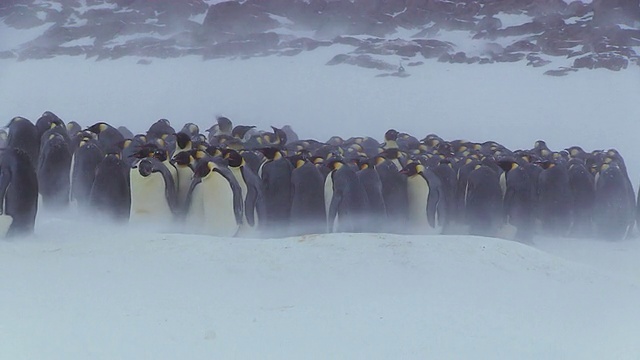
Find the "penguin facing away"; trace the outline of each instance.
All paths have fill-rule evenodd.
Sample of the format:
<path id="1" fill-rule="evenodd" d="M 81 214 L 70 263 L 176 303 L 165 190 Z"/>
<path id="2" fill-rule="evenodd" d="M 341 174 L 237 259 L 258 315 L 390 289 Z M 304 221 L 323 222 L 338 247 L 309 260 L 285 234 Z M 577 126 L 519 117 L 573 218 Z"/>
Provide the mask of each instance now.
<path id="1" fill-rule="evenodd" d="M 327 177 L 325 184 L 325 203 L 328 203 L 327 210 L 327 228 L 328 232 L 349 232 L 358 233 L 365 232 L 369 230 L 366 225 L 366 221 L 368 202 L 367 195 L 354 170 L 347 165 L 341 159 L 333 158 L 328 164 L 332 171 Z"/>
<path id="2" fill-rule="evenodd" d="M 292 195 L 291 222 L 295 225 L 292 231 L 292 235 L 315 234 L 324 233 L 326 230 L 326 214 L 324 194 L 324 184 L 325 180 L 323 176 L 315 165 L 299 155 L 291 158 L 294 166 L 291 176 Z"/>
<path id="3" fill-rule="evenodd" d="M 107 154 L 97 167 L 94 182 L 91 189 L 89 203 L 90 207 L 96 211 L 105 215 L 110 219 L 119 222 L 125 222 L 129 220 L 131 204 L 131 197 L 129 181 L 129 168 L 124 161 L 123 162 L 117 154 Z"/>
<path id="4" fill-rule="evenodd" d="M 37 173 L 39 184 L 39 191 L 42 196 L 43 206 L 47 208 L 54 209 L 63 208 L 69 206 L 70 194 L 70 177 L 72 156 L 67 143 L 59 133 L 51 133 L 43 142 L 39 159 Z"/>
<path id="5" fill-rule="evenodd" d="M 0 158 L 0 237 L 11 237 L 21 235 L 28 235 L 33 233 L 38 206 L 38 185 L 37 176 L 30 159 L 30 155 L 22 149 L 11 148 L 4 150 Z"/>

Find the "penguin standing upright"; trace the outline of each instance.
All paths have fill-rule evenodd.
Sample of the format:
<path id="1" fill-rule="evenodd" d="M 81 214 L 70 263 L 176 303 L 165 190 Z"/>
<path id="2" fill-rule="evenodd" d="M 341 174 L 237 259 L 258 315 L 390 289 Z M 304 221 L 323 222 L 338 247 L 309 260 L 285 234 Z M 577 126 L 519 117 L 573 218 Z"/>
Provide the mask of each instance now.
<path id="1" fill-rule="evenodd" d="M 626 238 L 629 234 L 635 222 L 635 198 L 633 202 L 629 201 L 629 195 L 624 172 L 620 165 L 616 162 L 601 164 L 598 174 L 595 179 L 595 204 L 593 214 L 594 224 L 596 235 L 600 238 L 608 240 L 618 240 Z"/>
<path id="2" fill-rule="evenodd" d="M 456 170 L 453 169 L 453 165 L 449 159 L 443 159 L 439 160 L 438 164 L 431 169 L 438 177 L 441 183 L 442 189 L 442 200 L 443 217 L 441 218 L 443 229 L 443 233 L 451 233 L 453 225 L 456 220 L 457 211 L 456 204 L 457 175 Z"/>
<path id="3" fill-rule="evenodd" d="M 275 236 L 287 236 L 291 211 L 291 178 L 292 166 L 290 162 L 285 158 L 280 150 L 274 147 L 260 149 L 267 159 L 260 167 L 258 174 L 262 180 L 262 186 L 264 194 L 266 212 L 263 224 L 268 235 Z"/>
<path id="4" fill-rule="evenodd" d="M 488 166 L 484 165 L 476 165 L 474 169 L 469 173 L 465 193 L 465 212 L 466 222 L 469 226 L 469 233 L 473 235 L 490 236 L 496 236 L 503 223 L 502 202 L 503 201 L 502 192 L 499 182 L 499 176 L 497 172 Z"/>
<path id="5" fill-rule="evenodd" d="M 7 142 L 7 148 L 16 148 L 24 150 L 30 158 L 30 162 L 34 168 L 37 166 L 39 156 L 40 140 L 37 128 L 30 120 L 22 117 L 15 117 L 8 123 L 8 130 L 9 130 Z"/>
<path id="6" fill-rule="evenodd" d="M 533 214 L 534 208 L 533 206 L 536 194 L 535 183 L 530 172 L 527 171 L 525 167 L 521 166 L 514 160 L 501 160 L 499 164 L 504 171 L 506 190 L 503 200 L 503 212 L 506 216 L 505 223 L 515 227 L 517 232 L 514 235 L 514 239 L 526 243 L 531 243 L 534 235 L 534 227 L 535 223 Z"/>
<path id="7" fill-rule="evenodd" d="M 443 196 L 440 181 L 436 175 L 417 162 L 411 162 L 405 166 L 402 172 L 407 178 L 408 208 L 408 223 L 409 232 L 413 234 L 423 234 L 436 232 L 438 207 L 442 208 L 439 202 L 443 200 Z"/>
<path id="8" fill-rule="evenodd" d="M 226 149 L 222 151 L 223 153 L 223 158 L 227 160 L 228 166 L 241 188 L 244 212 L 244 217 L 243 222 L 240 226 L 238 236 L 243 237 L 254 237 L 258 235 L 257 231 L 260 219 L 265 217 L 264 201 L 261 181 L 255 173 L 247 167 L 244 159 L 237 151 L 230 149 Z"/>
<path id="9" fill-rule="evenodd" d="M 70 177 L 72 156 L 67 143 L 63 137 L 58 133 L 52 132 L 43 142 L 39 159 L 37 173 L 39 184 L 39 191 L 42 196 L 43 206 L 50 209 L 58 209 L 68 207 L 70 199 Z"/>
<path id="10" fill-rule="evenodd" d="M 171 162 L 176 169 L 178 181 L 177 188 L 177 197 L 178 209 L 180 209 L 180 216 L 184 215 L 184 207 L 194 173 L 192 168 L 195 164 L 195 160 L 191 154 L 193 151 L 182 151 L 173 156 Z"/>
<path id="11" fill-rule="evenodd" d="M 131 202 L 130 217 L 130 222 L 139 224 L 151 222 L 168 226 L 172 226 L 178 212 L 177 193 L 173 178 L 171 174 L 164 164 L 157 159 L 152 157 L 147 157 L 137 162 L 130 171 Z"/>
<path id="12" fill-rule="evenodd" d="M 104 156 L 95 139 L 87 138 L 80 142 L 78 149 L 74 153 L 72 161 L 73 165 L 71 177 L 71 200 L 76 202 L 78 206 L 82 209 L 87 207 L 89 203 L 89 198 L 91 190 L 95 177 L 97 168 Z"/>
<path id="13" fill-rule="evenodd" d="M 366 191 L 358 179 L 358 176 L 352 168 L 345 164 L 343 160 L 338 158 L 334 158 L 329 161 L 328 166 L 332 171 L 327 177 L 325 184 L 325 204 L 329 204 L 327 207 L 327 228 L 328 232 L 350 232 L 354 233 L 367 232 L 369 229 L 366 224 L 368 201 Z"/>
<path id="14" fill-rule="evenodd" d="M 574 214 L 573 221 L 570 232 L 571 236 L 584 237 L 591 236 L 593 232 L 592 223 L 593 225 L 593 213 L 595 202 L 595 178 L 588 170 L 583 160 L 579 158 L 572 158 L 568 164 L 569 182 L 572 196 L 573 214 Z"/>
<path id="15" fill-rule="evenodd" d="M 538 197 L 538 215 L 540 219 L 543 232 L 549 235 L 562 236 L 566 236 L 571 226 L 573 215 L 573 200 L 570 185 L 569 174 L 566 163 L 547 160 L 541 163 L 543 169 L 538 178 L 538 189 L 537 193 Z"/>
<path id="16" fill-rule="evenodd" d="M 387 222 L 387 213 L 383 195 L 382 183 L 380 177 L 373 164 L 374 161 L 370 159 L 358 159 L 358 166 L 359 169 L 356 173 L 367 195 L 368 211 L 369 215 L 367 218 L 368 225 L 366 226 L 373 232 L 379 232 L 384 230 Z"/>
<path id="17" fill-rule="evenodd" d="M 374 158 L 374 168 L 378 174 L 381 182 L 383 199 L 388 220 L 384 225 L 384 229 L 380 229 L 385 232 L 396 233 L 404 233 L 406 228 L 408 212 L 408 208 L 407 177 L 399 172 L 396 165 L 390 161 L 379 156 Z"/>
<path id="18" fill-rule="evenodd" d="M 0 157 L 0 215 L 0 235 L 10 237 L 18 235 L 28 235 L 33 234 L 38 205 L 38 185 L 37 176 L 31 162 L 30 156 L 26 151 L 16 148 L 10 148 L 5 150 Z"/>
<path id="19" fill-rule="evenodd" d="M 185 223 L 189 232 L 216 236 L 235 237 L 243 220 L 243 209 L 241 188 L 231 171 L 217 158 L 210 158 L 201 160 L 196 167 L 185 206 L 187 210 Z"/>
<path id="20" fill-rule="evenodd" d="M 324 177 L 315 165 L 299 155 L 292 158 L 294 168 L 291 175 L 292 194 L 291 223 L 293 224 L 292 235 L 315 234 L 324 233 L 327 226 L 324 193 Z"/>
<path id="21" fill-rule="evenodd" d="M 101 213 L 110 219 L 119 222 L 127 222 L 130 216 L 131 198 L 129 179 L 129 168 L 125 162 L 121 160 L 118 154 L 107 154 L 97 167 L 94 182 L 91 189 L 89 204 L 96 212 Z"/>

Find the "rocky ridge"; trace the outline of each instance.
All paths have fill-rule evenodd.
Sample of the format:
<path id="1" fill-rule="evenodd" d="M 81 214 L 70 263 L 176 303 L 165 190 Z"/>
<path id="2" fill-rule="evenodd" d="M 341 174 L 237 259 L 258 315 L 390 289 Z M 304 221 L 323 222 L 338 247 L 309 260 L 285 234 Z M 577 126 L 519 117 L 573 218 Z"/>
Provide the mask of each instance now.
<path id="1" fill-rule="evenodd" d="M 198 0 L 171 1 L 113 0 L 8 0 L 0 3 L 0 20 L 7 30 L 23 33 L 31 31 L 36 35 L 20 44 L 0 49 L 0 57 L 20 60 L 48 58 L 61 55 L 83 56 L 100 60 L 132 56 L 141 57 L 139 64 L 149 63 L 154 58 L 169 58 L 194 55 L 207 59 L 264 56 L 292 56 L 321 47 L 345 44 L 350 50 L 327 60 L 327 65 L 355 65 L 380 71 L 379 76 L 408 76 L 405 66 L 419 66 L 431 60 L 450 63 L 485 64 L 504 62 L 517 62 L 536 67 L 549 67 L 545 74 L 558 76 L 582 69 L 607 69 L 617 71 L 640 64 L 640 0 L 595 0 L 589 3 L 554 0 L 529 1 L 523 0 L 448 1 L 442 0 L 257 0 L 236 1 Z"/>

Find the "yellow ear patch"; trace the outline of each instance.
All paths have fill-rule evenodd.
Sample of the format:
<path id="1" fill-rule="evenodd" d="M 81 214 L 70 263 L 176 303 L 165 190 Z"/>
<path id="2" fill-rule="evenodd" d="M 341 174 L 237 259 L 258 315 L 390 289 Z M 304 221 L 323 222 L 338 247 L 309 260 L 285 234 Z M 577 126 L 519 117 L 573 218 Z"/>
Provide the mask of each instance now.
<path id="1" fill-rule="evenodd" d="M 512 162 L 511 170 L 518 168 L 519 166 L 518 164 L 514 162 L 513 164 Z"/>
<path id="2" fill-rule="evenodd" d="M 305 161 L 301 159 L 300 159 L 296 161 L 296 168 L 298 168 L 304 165 Z"/>
<path id="3" fill-rule="evenodd" d="M 344 165 L 343 163 L 339 162 L 335 162 L 333 165 L 334 170 L 337 170 L 343 167 Z"/>
<path id="4" fill-rule="evenodd" d="M 104 131 L 109 127 L 105 124 L 103 123 L 99 125 L 99 130 L 100 132 Z"/>
<path id="5" fill-rule="evenodd" d="M 416 172 L 419 173 L 424 172 L 425 168 L 422 164 L 418 164 L 416 167 Z"/>
<path id="6" fill-rule="evenodd" d="M 207 166 L 211 172 L 214 168 L 216 168 L 216 164 L 214 162 L 210 161 L 207 164 Z"/>
<path id="7" fill-rule="evenodd" d="M 607 170 L 610 166 L 610 165 L 606 163 L 602 165 L 600 169 L 600 171 L 602 171 Z"/>
<path id="8" fill-rule="evenodd" d="M 50 140 L 56 136 L 54 134 L 50 134 L 49 139 Z"/>
<path id="9" fill-rule="evenodd" d="M 479 169 L 482 165 L 479 164 L 475 166 L 474 169 L 475 170 Z"/>

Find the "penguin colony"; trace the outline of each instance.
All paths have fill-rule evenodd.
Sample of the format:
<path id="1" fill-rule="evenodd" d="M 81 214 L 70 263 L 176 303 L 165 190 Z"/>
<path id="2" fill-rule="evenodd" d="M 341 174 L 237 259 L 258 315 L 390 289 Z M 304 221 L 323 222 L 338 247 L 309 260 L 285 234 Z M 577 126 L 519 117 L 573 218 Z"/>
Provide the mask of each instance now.
<path id="1" fill-rule="evenodd" d="M 332 232 L 375 232 L 409 234 L 466 234 L 504 237 L 530 243 L 537 234 L 545 235 L 621 239 L 629 235 L 636 222 L 636 200 L 623 158 L 616 150 L 586 152 L 577 145 L 562 151 L 551 151 L 543 141 L 537 141 L 532 149 L 512 151 L 495 142 L 475 143 L 460 140 L 446 141 L 432 133 L 421 139 L 393 130 L 386 131 L 383 143 L 369 137 L 342 138 L 335 136 L 326 141 L 300 140 L 289 126 L 260 132 L 253 126 L 234 126 L 228 118 L 220 116 L 205 136 L 195 124 L 189 122 L 177 132 L 166 119 L 157 120 L 144 134 L 135 135 L 124 127 L 116 128 L 102 121 L 84 129 L 75 122 L 66 123 L 48 110 L 34 123 L 22 117 L 12 119 L 5 130 L 0 130 L 2 157 L 0 163 L 0 203 L 2 235 L 10 236 L 33 233 L 38 206 L 57 211 L 72 207 L 119 222 L 164 224 L 167 230 L 219 236 L 257 237 L 275 237 Z"/>

